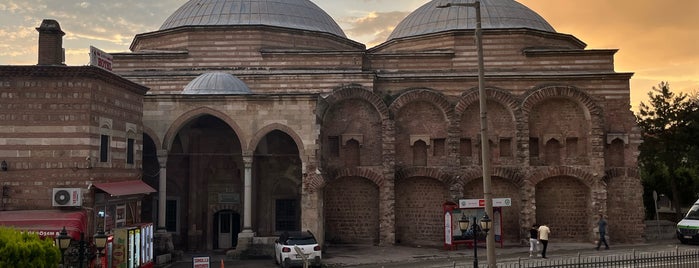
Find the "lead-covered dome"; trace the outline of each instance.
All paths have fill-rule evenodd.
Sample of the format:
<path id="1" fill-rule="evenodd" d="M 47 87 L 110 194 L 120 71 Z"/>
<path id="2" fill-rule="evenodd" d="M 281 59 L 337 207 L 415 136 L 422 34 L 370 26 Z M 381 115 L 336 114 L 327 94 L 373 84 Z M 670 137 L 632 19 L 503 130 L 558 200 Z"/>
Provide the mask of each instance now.
<path id="1" fill-rule="evenodd" d="M 473 3 L 473 0 L 433 0 L 422 6 L 410 14 L 399 23 L 388 38 L 388 40 L 410 36 L 414 36 L 450 30 L 465 29 L 475 29 L 476 25 L 476 13 L 475 8 L 463 6 L 454 6 L 443 8 L 437 8 L 438 5 L 446 3 Z M 526 28 L 550 32 L 555 32 L 554 28 L 538 14 L 525 6 L 513 0 L 480 0 L 481 10 L 481 26 L 483 29 L 492 28 Z"/>
<path id="2" fill-rule="evenodd" d="M 249 87 L 241 80 L 231 74 L 220 72 L 213 72 L 211 73 L 205 73 L 197 77 L 188 83 L 182 92 L 182 94 L 251 94 Z"/>
<path id="3" fill-rule="evenodd" d="M 159 30 L 164 30 L 184 26 L 221 25 L 264 25 L 323 32 L 329 33 L 346 38 L 344 33 L 337 23 L 323 10 L 309 0 L 190 0 L 173 13 L 161 26 Z"/>

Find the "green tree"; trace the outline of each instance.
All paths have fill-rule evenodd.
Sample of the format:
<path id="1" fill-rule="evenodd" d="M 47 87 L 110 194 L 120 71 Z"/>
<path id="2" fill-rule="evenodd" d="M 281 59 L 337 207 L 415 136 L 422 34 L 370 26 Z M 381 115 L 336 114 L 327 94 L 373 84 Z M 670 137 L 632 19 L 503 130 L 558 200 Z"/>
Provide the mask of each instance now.
<path id="1" fill-rule="evenodd" d="M 671 198 L 677 218 L 681 218 L 681 207 L 691 203 L 696 199 L 699 188 L 697 166 L 699 159 L 697 152 L 696 138 L 699 130 L 696 98 L 691 98 L 686 94 L 672 94 L 668 82 L 661 82 L 657 87 L 653 87 L 649 94 L 649 104 L 641 103 L 637 118 L 637 122 L 642 131 L 643 142 L 640 146 L 639 164 L 643 180 L 647 205 L 649 201 L 650 193 L 655 189 L 660 193 L 664 193 Z M 645 206 L 650 208 L 655 206 Z"/>
<path id="2" fill-rule="evenodd" d="M 26 267 L 47 268 L 53 268 L 57 267 L 61 259 L 60 250 L 54 244 L 52 240 L 48 239 L 40 239 L 38 235 L 25 232 L 21 232 L 7 227 L 0 226 L 0 267 L 7 268 L 22 268 Z"/>

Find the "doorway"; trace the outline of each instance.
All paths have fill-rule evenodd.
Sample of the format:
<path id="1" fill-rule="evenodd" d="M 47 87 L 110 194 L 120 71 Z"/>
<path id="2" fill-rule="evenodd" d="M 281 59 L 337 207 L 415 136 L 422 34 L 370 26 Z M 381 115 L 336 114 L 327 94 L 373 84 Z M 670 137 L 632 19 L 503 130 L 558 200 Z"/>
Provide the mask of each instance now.
<path id="1" fill-rule="evenodd" d="M 233 248 L 237 245 L 238 235 L 241 231 L 240 216 L 238 213 L 231 210 L 224 210 L 217 212 L 214 216 L 214 231 L 215 229 L 214 237 L 214 249 L 228 249 Z"/>

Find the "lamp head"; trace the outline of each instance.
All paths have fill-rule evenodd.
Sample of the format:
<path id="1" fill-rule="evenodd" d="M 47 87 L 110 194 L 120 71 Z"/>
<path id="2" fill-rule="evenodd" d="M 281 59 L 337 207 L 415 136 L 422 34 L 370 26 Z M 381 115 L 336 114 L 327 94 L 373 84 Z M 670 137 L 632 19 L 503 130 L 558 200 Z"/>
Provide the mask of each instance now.
<path id="1" fill-rule="evenodd" d="M 107 241 L 108 237 L 103 230 L 99 230 L 93 237 L 95 246 L 98 252 L 101 252 L 106 246 Z"/>
<path id="2" fill-rule="evenodd" d="M 480 222 L 480 226 L 483 231 L 487 233 L 492 227 L 492 220 L 488 217 L 487 213 L 486 215 L 485 213 Z"/>
<path id="3" fill-rule="evenodd" d="M 70 246 L 71 238 L 68 234 L 66 229 L 64 225 L 63 229 L 62 229 L 59 234 L 56 238 L 57 243 L 61 252 L 63 252 Z"/>
<path id="4" fill-rule="evenodd" d="M 462 214 L 462 216 L 458 222 L 459 224 L 459 228 L 462 233 L 462 234 L 468 230 L 470 222 L 468 218 L 465 214 Z"/>

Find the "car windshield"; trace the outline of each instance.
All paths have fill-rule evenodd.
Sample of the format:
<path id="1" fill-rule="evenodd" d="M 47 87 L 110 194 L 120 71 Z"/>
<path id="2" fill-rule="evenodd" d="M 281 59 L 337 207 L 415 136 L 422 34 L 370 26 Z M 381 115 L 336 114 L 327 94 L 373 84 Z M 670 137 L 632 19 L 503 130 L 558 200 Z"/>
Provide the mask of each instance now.
<path id="1" fill-rule="evenodd" d="M 685 217 L 685 219 L 688 219 L 699 220 L 699 205 L 696 204 L 692 206 L 688 212 Z"/>
<path id="2" fill-rule="evenodd" d="M 286 244 L 289 245 L 308 245 L 317 244 L 315 239 L 311 237 L 307 237 L 305 238 L 291 238 L 287 239 Z"/>

